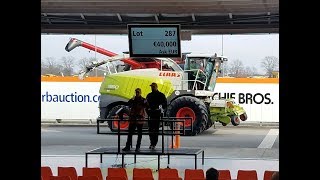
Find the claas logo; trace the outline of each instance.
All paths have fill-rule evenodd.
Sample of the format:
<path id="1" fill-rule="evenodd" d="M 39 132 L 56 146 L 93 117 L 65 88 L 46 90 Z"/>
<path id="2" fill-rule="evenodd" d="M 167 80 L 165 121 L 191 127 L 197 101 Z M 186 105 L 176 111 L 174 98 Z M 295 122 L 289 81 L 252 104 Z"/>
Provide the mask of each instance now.
<path id="1" fill-rule="evenodd" d="M 180 73 L 170 72 L 161 72 L 160 71 L 159 76 L 172 77 L 180 77 Z"/>

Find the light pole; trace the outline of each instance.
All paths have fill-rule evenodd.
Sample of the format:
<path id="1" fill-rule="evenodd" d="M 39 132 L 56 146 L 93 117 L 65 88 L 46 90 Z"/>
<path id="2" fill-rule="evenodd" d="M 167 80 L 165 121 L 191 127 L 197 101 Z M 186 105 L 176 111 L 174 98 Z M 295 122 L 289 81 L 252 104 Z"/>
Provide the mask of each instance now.
<path id="1" fill-rule="evenodd" d="M 224 63 L 222 63 L 223 69 L 223 78 L 225 75 L 225 67 Z M 222 57 L 223 55 L 223 33 L 222 35 Z"/>
<path id="2" fill-rule="evenodd" d="M 222 57 L 223 55 L 223 33 L 222 35 Z"/>
<path id="3" fill-rule="evenodd" d="M 95 39 L 95 61 L 97 61 L 96 55 L 97 51 L 96 40 L 96 35 L 94 35 Z M 97 76 L 97 68 L 95 71 L 96 76 L 95 74 L 96 78 Z"/>

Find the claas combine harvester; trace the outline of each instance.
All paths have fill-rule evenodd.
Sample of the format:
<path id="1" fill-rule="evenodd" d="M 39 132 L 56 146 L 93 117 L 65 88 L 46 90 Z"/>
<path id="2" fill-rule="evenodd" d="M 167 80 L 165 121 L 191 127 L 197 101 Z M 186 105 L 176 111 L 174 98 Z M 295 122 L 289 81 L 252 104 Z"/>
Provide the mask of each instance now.
<path id="1" fill-rule="evenodd" d="M 100 66 L 106 65 L 106 75 L 102 83 L 99 91 L 101 95 L 99 103 L 100 114 L 99 119 L 107 119 L 118 118 L 117 113 L 121 110 L 127 115 L 129 111 L 127 104 L 128 100 L 134 95 L 134 90 L 138 87 L 142 89 L 142 96 L 146 97 L 151 90 L 149 85 L 153 82 L 157 82 L 159 91 L 163 92 L 167 98 L 168 102 L 168 106 L 165 112 L 164 116 L 169 117 L 188 117 L 192 120 L 185 120 L 185 135 L 196 135 L 208 129 L 216 122 L 220 122 L 224 127 L 230 123 L 235 126 L 239 125 L 241 120 L 244 121 L 248 118 L 244 109 L 238 105 L 231 99 L 214 99 L 213 96 L 217 78 L 221 65 L 227 58 L 223 56 L 217 56 L 217 54 L 186 54 L 184 59 L 159 58 L 131 58 L 125 53 L 121 55 L 117 54 L 74 38 L 71 38 L 65 48 L 68 52 L 79 46 L 89 49 L 108 56 L 108 58 L 100 62 L 94 62 L 86 67 L 78 77 L 83 78 L 85 74 Z M 121 130 L 127 130 L 129 125 L 127 121 L 119 122 L 110 122 L 109 120 L 108 124 L 111 130 L 116 131 L 119 125 Z"/>

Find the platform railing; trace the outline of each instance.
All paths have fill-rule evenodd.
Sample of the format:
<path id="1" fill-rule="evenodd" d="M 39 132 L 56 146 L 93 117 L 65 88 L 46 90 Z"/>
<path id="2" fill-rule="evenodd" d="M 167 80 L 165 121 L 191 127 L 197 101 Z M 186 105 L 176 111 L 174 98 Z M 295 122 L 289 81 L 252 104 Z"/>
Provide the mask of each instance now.
<path id="1" fill-rule="evenodd" d="M 162 153 L 164 153 L 164 136 L 171 136 L 171 146 L 173 149 L 174 145 L 174 140 L 173 140 L 175 135 L 185 135 L 185 120 L 189 120 L 192 121 L 192 117 L 164 117 L 160 118 L 161 127 L 161 132 L 157 133 L 157 134 L 162 136 Z M 98 118 L 97 121 L 97 128 L 98 134 L 118 135 L 118 153 L 120 153 L 120 136 L 123 135 L 127 135 L 129 134 L 128 130 L 121 130 L 120 127 L 120 122 L 126 121 L 130 121 L 128 118 L 124 119 L 102 119 Z M 104 121 L 111 122 L 112 125 L 114 121 L 115 122 L 119 122 L 118 124 L 117 131 L 115 132 L 110 132 L 100 133 L 100 127 L 99 129 L 100 123 L 101 121 L 106 122 Z M 149 130 L 144 129 L 142 135 L 147 135 L 154 134 L 149 132 Z M 178 129 L 175 128 L 177 123 L 182 123 L 182 131 L 179 127 Z M 165 130 L 164 128 L 165 126 L 169 126 L 164 123 L 168 123 L 168 124 L 172 123 L 172 125 L 169 125 L 172 128 Z M 138 120 L 141 121 L 146 121 L 144 122 L 153 121 L 148 118 L 143 120 Z M 132 134 L 134 135 L 138 134 L 135 129 L 135 132 Z M 193 125 L 191 122 L 191 130 L 193 130 Z M 170 133 L 164 133 L 166 132 L 172 132 Z M 178 132 L 180 133 L 175 133 Z"/>

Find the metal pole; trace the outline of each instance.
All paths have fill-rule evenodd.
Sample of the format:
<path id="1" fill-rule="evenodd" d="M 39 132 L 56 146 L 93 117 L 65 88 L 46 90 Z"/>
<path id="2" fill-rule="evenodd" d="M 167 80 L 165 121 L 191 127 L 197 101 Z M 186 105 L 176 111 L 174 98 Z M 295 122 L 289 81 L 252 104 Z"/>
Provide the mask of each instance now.
<path id="1" fill-rule="evenodd" d="M 223 67 L 223 78 L 225 75 L 225 67 L 224 63 L 222 63 Z M 222 57 L 223 55 L 223 33 L 222 35 Z"/>
<path id="2" fill-rule="evenodd" d="M 96 40 L 96 34 L 95 37 L 95 61 L 97 61 L 96 55 L 97 51 Z M 96 75 L 97 78 L 97 68 L 95 69 Z"/>
<path id="3" fill-rule="evenodd" d="M 122 154 L 122 168 L 124 168 L 124 154 Z"/>
<path id="4" fill-rule="evenodd" d="M 88 154 L 86 152 L 85 157 L 85 167 L 88 167 Z"/>
<path id="5" fill-rule="evenodd" d="M 158 172 L 160 168 L 160 154 L 158 154 Z"/>
<path id="6" fill-rule="evenodd" d="M 174 146 L 174 135 L 172 135 L 176 132 L 174 130 L 176 127 L 176 123 L 173 122 L 175 121 L 170 121 L 171 124 L 172 122 L 172 128 L 171 132 L 172 134 L 171 135 L 172 139 L 171 137 L 172 142 L 171 147 L 173 150 Z"/>
<path id="7" fill-rule="evenodd" d="M 202 165 L 204 165 L 204 149 L 202 152 Z"/>
<path id="8" fill-rule="evenodd" d="M 197 169 L 197 155 L 195 155 L 195 169 Z"/>
<path id="9" fill-rule="evenodd" d="M 120 153 L 120 121 L 118 121 L 118 153 Z"/>
<path id="10" fill-rule="evenodd" d="M 99 127 L 100 129 L 99 125 L 100 123 L 98 119 L 97 121 L 97 134 L 101 133 L 100 132 L 100 130 Z"/>
<path id="11" fill-rule="evenodd" d="M 160 117 L 160 119 L 162 123 L 162 154 L 164 154 L 164 125 L 162 117 Z"/>
<path id="12" fill-rule="evenodd" d="M 222 35 L 222 57 L 223 55 L 223 33 Z"/>

